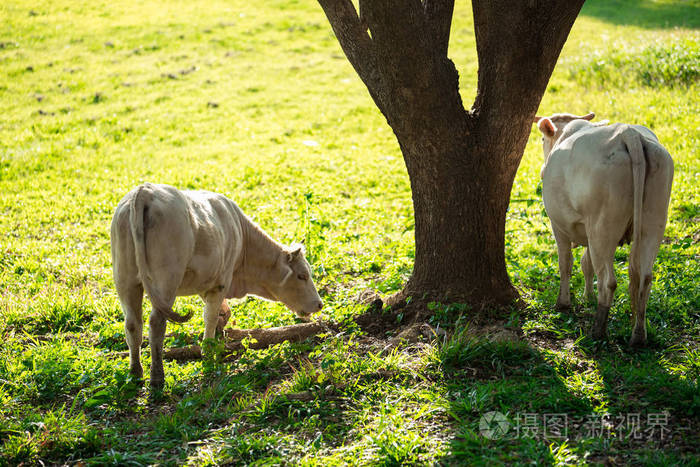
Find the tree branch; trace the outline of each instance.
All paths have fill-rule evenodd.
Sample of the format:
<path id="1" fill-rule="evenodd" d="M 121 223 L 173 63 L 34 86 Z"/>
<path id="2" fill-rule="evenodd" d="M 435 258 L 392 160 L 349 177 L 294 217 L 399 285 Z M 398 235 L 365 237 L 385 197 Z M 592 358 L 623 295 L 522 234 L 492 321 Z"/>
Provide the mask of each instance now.
<path id="1" fill-rule="evenodd" d="M 424 85 L 433 70 L 433 60 L 435 52 L 434 38 L 428 26 L 426 15 L 421 0 L 404 0 L 400 3 L 393 0 L 360 0 L 363 17 L 367 24 L 372 37 L 381 71 L 386 80 L 402 87 L 413 87 L 418 83 Z"/>
<path id="2" fill-rule="evenodd" d="M 478 87 L 474 110 L 478 113 L 486 111 L 493 115 L 504 115 L 504 111 L 509 114 L 515 109 L 528 108 L 522 118 L 529 121 L 535 113 L 568 34 L 585 0 L 532 0 L 525 2 L 512 2 L 508 0 L 473 0 L 472 4 L 478 60 Z M 504 100 L 504 95 L 511 95 L 514 101 Z"/>
<path id="3" fill-rule="evenodd" d="M 328 329 L 323 323 L 317 322 L 311 322 L 293 325 L 269 328 L 241 329 L 236 329 L 232 328 L 224 330 L 224 336 L 227 341 L 227 347 L 230 345 L 236 346 L 245 339 L 249 339 L 254 340 L 248 346 L 254 349 L 266 348 L 270 346 L 284 341 L 297 342 L 305 339 L 310 336 L 318 334 Z"/>
<path id="4" fill-rule="evenodd" d="M 454 0 L 424 0 L 424 7 L 427 20 L 433 36 L 437 54 L 441 56 L 447 56 L 451 26 L 454 8 Z"/>
<path id="5" fill-rule="evenodd" d="M 503 160 L 498 171 L 492 174 L 492 183 L 510 186 L 521 159 L 529 135 L 533 117 L 539 105 L 568 34 L 585 0 L 533 0 L 514 2 L 507 0 L 472 0 L 478 63 L 478 75 L 477 94 L 472 109 L 474 131 L 486 140 L 497 142 L 501 146 L 491 148 L 489 157 L 496 157 Z"/>
<path id="6" fill-rule="evenodd" d="M 381 89 L 381 79 L 378 71 L 373 42 L 368 33 L 365 18 L 360 19 L 354 6 L 350 0 L 318 0 L 346 56 L 360 78 L 364 83 L 373 99 L 380 109 L 384 108 L 379 96 Z M 360 9 L 364 13 L 364 8 Z"/>
<path id="7" fill-rule="evenodd" d="M 360 0 L 360 5 L 363 17 L 367 22 L 374 41 L 386 47 L 394 46 L 401 50 L 413 50 L 423 44 L 425 40 L 432 41 L 432 37 L 426 37 L 425 32 L 426 19 L 424 10 L 420 0 L 403 0 L 399 6 L 395 0 Z"/>
<path id="8" fill-rule="evenodd" d="M 294 342 L 299 342 L 309 337 L 323 332 L 328 329 L 326 325 L 318 322 L 313 322 L 273 328 L 239 329 L 224 329 L 224 345 L 226 353 L 230 354 L 241 351 L 246 347 L 254 349 L 266 348 L 285 341 Z M 196 345 L 192 346 L 166 349 L 163 354 L 164 359 L 177 360 L 192 360 L 202 358 L 201 346 Z M 247 345 L 242 344 L 245 339 L 250 339 Z"/>
<path id="9" fill-rule="evenodd" d="M 238 329 L 226 329 L 223 333 L 223 341 L 225 350 L 228 355 L 224 358 L 225 362 L 232 359 L 231 354 L 241 351 L 246 347 L 254 349 L 262 349 L 285 341 L 298 342 L 312 336 L 328 330 L 335 325 L 331 323 L 326 324 L 319 322 L 306 323 L 272 328 Z M 163 359 L 183 361 L 201 359 L 202 355 L 201 347 L 197 345 L 170 348 L 163 351 Z M 109 355 L 115 357 L 129 357 L 129 351 L 124 352 L 114 352 Z M 246 345 L 242 344 L 245 339 L 251 339 Z"/>

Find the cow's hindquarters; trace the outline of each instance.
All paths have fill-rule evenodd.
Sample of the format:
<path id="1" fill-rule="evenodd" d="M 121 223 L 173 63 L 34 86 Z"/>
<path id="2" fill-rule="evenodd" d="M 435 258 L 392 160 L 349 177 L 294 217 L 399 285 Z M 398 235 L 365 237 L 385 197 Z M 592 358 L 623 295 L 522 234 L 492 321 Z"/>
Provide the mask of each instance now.
<path id="1" fill-rule="evenodd" d="M 117 207 L 111 227 L 111 239 L 115 285 L 124 311 L 126 340 L 130 350 L 130 372 L 136 378 L 143 378 L 143 371 L 140 361 L 140 348 L 143 338 L 142 302 L 144 289 L 149 296 L 153 307 L 149 320 L 149 337 L 151 352 L 151 385 L 157 387 L 163 384 L 162 350 L 167 319 L 180 322 L 190 319 L 191 313 L 183 317 L 172 311 L 177 289 L 182 280 L 193 245 L 191 229 L 186 202 L 178 192 L 173 189 L 145 183 L 127 194 Z"/>

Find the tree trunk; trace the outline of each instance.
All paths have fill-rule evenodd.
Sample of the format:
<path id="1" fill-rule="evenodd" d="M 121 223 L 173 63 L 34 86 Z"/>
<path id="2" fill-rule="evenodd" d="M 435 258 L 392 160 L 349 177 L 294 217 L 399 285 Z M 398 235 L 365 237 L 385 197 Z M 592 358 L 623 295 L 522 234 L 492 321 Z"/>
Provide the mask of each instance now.
<path id="1" fill-rule="evenodd" d="M 504 251 L 505 213 L 509 202 L 510 186 L 495 182 L 497 175 L 491 167 L 477 168 L 465 161 L 477 162 L 479 158 L 471 157 L 477 152 L 486 153 L 488 149 L 479 146 L 469 134 L 453 134 L 451 139 L 433 143 L 426 148 L 424 142 L 408 137 L 402 138 L 402 146 L 411 182 L 414 209 L 416 253 L 413 273 L 404 290 L 404 295 L 444 302 L 461 302 L 479 306 L 508 304 L 519 296 L 511 284 L 506 269 Z M 420 160 L 430 153 L 431 170 L 424 170 Z"/>
<path id="2" fill-rule="evenodd" d="M 402 151 L 411 183 L 415 217 L 415 261 L 413 273 L 402 294 L 424 300 L 463 302 L 477 307 L 508 304 L 519 296 L 508 278 L 505 261 L 505 220 L 513 181 L 529 135 L 533 118 L 564 42 L 584 0 L 472 0 L 479 64 L 477 97 L 470 112 L 464 109 L 459 92 L 457 71 L 447 55 L 454 0 L 360 0 L 358 14 L 350 0 L 319 0 L 345 53 L 394 131 Z"/>

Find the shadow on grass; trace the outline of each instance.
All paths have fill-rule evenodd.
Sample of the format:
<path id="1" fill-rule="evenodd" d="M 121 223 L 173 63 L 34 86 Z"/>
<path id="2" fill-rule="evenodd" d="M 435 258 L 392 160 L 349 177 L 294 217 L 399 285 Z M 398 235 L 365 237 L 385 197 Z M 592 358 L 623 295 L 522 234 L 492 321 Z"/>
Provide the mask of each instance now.
<path id="1" fill-rule="evenodd" d="M 589 401 L 574 394 L 567 388 L 561 376 L 545 355 L 524 340 L 491 340 L 487 338 L 474 338 L 458 334 L 440 350 L 441 365 L 444 370 L 444 379 L 450 404 L 449 412 L 455 422 L 455 431 L 451 446 L 451 453 L 439 462 L 447 464 L 500 464 L 523 463 L 552 464 L 556 459 L 556 451 L 549 446 L 567 439 L 572 417 L 592 413 L 593 407 Z"/>
<path id="2" fill-rule="evenodd" d="M 603 346 L 578 335 L 577 317 L 563 314 L 555 320 L 563 333 L 537 332 L 525 340 L 516 318 L 503 327 L 487 325 L 490 335 L 457 330 L 451 338 L 431 346 L 424 365 L 405 367 L 395 363 L 398 354 L 368 356 L 365 347 L 352 347 L 341 339 L 314 344 L 297 344 L 290 350 L 251 351 L 246 360 L 230 364 L 202 363 L 201 377 L 171 385 L 169 390 L 145 402 L 143 390 L 132 397 L 110 392 L 103 418 L 97 406 L 79 420 L 87 428 L 70 439 L 71 446 L 85 446 L 88 463 L 101 464 L 203 463 L 220 464 L 284 464 L 295 458 L 301 463 L 328 455 L 336 463 L 352 463 L 362 455 L 384 465 L 418 464 L 429 461 L 450 465 L 597 462 L 677 464 L 692 460 L 700 440 L 700 393 L 696 382 L 677 374 L 697 375 L 697 358 L 683 354 L 686 347 L 656 348 L 635 352 L 626 347 L 627 330 L 617 329 Z M 120 419 L 121 430 L 92 440 L 93 426 L 106 427 Z M 69 459 L 61 449 L 37 452 L 35 457 L 57 462 Z M 438 439 L 445 440 L 440 452 L 432 451 Z M 418 405 L 421 416 L 413 416 Z"/>
<path id="3" fill-rule="evenodd" d="M 609 23 L 639 27 L 649 29 L 671 28 L 678 27 L 695 29 L 700 27 L 700 2 L 695 0 L 677 1 L 627 0 L 588 0 L 584 5 L 581 11 L 581 15 L 593 17 Z"/>
<path id="4" fill-rule="evenodd" d="M 616 459 L 625 463 L 681 463 L 692 459 L 700 441 L 700 395 L 697 382 L 680 378 L 670 373 L 659 361 L 659 352 L 651 350 L 635 353 L 609 345 L 593 354 L 588 351 L 596 345 L 586 339 L 567 344 L 567 351 L 550 351 L 525 341 L 494 341 L 458 337 L 444 347 L 441 356 L 451 415 L 455 422 L 455 432 L 449 456 L 440 460 L 446 464 L 565 463 L 575 461 L 607 462 Z M 564 349 L 565 341 L 550 342 L 552 348 Z M 584 357 L 570 358 L 574 353 Z"/>
<path id="5" fill-rule="evenodd" d="M 611 418 L 621 422 L 626 420 L 627 435 L 632 435 L 630 426 L 633 419 L 637 419 L 639 431 L 632 438 L 644 441 L 649 451 L 653 448 L 664 448 L 669 461 L 687 456 L 693 456 L 700 444 L 700 390 L 696 374 L 694 378 L 692 370 L 683 367 L 685 358 L 681 358 L 684 349 L 673 348 L 665 353 L 659 349 L 648 349 L 634 351 L 626 347 L 622 347 L 600 352 L 594 357 L 603 382 L 603 392 L 609 403 L 608 410 L 611 414 Z M 656 454 L 640 450 L 638 459 L 631 459 L 636 462 L 650 462 Z M 678 376 L 675 372 L 685 372 L 685 377 Z M 674 368 L 674 373 L 669 372 L 669 368 Z"/>
<path id="6" fill-rule="evenodd" d="M 193 386 L 185 387 L 177 383 L 156 394 L 151 393 L 145 408 L 148 414 L 140 428 L 150 434 L 127 443 L 119 443 L 110 451 L 88 461 L 94 463 L 120 463 L 129 459 L 138 464 L 169 463 L 181 464 L 186 458 L 190 463 L 212 465 L 246 465 L 251 464 L 282 465 L 288 462 L 289 458 L 311 450 L 339 447 L 346 441 L 354 425 L 357 412 L 334 387 L 337 381 L 326 381 L 322 385 L 320 377 L 324 373 L 309 363 L 304 356 L 305 344 L 296 344 L 298 365 L 292 364 L 293 358 L 283 358 L 275 351 L 252 351 L 245 357 L 249 362 L 225 363 L 204 362 L 202 366 L 202 379 Z"/>

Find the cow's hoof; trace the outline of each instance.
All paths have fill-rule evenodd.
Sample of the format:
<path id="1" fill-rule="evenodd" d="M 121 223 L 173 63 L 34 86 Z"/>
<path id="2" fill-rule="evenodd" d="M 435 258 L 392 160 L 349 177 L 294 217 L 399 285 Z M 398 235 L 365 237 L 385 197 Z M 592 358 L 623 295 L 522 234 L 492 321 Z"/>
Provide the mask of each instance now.
<path id="1" fill-rule="evenodd" d="M 143 372 L 142 368 L 139 372 L 139 370 L 131 369 L 129 373 L 131 377 L 134 381 L 142 381 L 143 379 Z"/>
<path id="2" fill-rule="evenodd" d="M 645 347 L 646 345 L 646 337 L 635 334 L 632 334 L 632 335 L 629 342 L 630 347 L 638 348 Z"/>
<path id="3" fill-rule="evenodd" d="M 136 376 L 132 374 L 130 374 L 130 379 L 136 386 L 141 387 L 144 385 L 144 380 L 142 375 L 139 377 Z"/>
<path id="4" fill-rule="evenodd" d="M 602 340 L 606 339 L 607 333 L 607 326 L 608 318 L 610 307 L 604 306 L 599 305 L 595 315 L 591 333 L 593 339 L 598 340 Z"/>
<path id="5" fill-rule="evenodd" d="M 152 389 L 156 389 L 158 390 L 163 388 L 164 386 L 164 379 L 151 379 L 150 382 L 150 386 Z"/>
<path id="6" fill-rule="evenodd" d="M 162 389 L 164 385 L 164 371 L 153 371 L 152 369 L 150 376 L 150 387 L 153 389 Z"/>
<path id="7" fill-rule="evenodd" d="M 607 321 L 599 322 L 601 321 L 596 319 L 594 323 L 591 328 L 591 337 L 595 340 L 599 341 L 607 339 Z"/>

